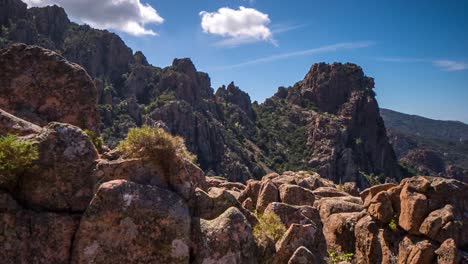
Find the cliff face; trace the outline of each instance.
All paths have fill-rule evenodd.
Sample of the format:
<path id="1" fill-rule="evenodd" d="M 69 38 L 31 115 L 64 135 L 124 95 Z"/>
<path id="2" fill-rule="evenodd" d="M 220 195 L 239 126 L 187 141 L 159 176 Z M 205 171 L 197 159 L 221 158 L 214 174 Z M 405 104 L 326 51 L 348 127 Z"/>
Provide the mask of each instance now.
<path id="1" fill-rule="evenodd" d="M 337 182 L 355 181 L 364 186 L 367 180 L 362 174 L 381 175 L 396 179 L 400 178 L 399 166 L 392 148 L 388 141 L 384 124 L 379 114 L 379 110 L 373 90 L 374 86 L 373 79 L 365 76 L 361 68 L 353 64 L 342 64 L 338 63 L 330 64 L 321 63 L 313 65 L 304 80 L 289 88 L 280 88 L 277 94 L 258 107 L 262 117 L 261 124 L 278 116 L 287 116 L 286 125 L 277 124 L 275 134 L 286 135 L 291 132 L 295 134 L 294 138 L 303 137 L 303 141 L 297 142 L 291 142 L 286 138 L 280 144 L 286 146 L 290 145 L 299 148 L 304 145 L 307 149 L 294 152 L 296 156 L 284 155 L 286 161 L 301 160 L 294 169 L 314 169 L 323 176 Z M 273 140 L 277 136 L 267 130 L 265 133 Z M 265 147 L 273 149 L 275 142 L 267 143 Z M 276 162 L 273 157 L 272 164 L 284 162 Z M 274 112 L 273 116 L 267 115 Z M 273 155 L 281 155 L 280 152 Z"/>

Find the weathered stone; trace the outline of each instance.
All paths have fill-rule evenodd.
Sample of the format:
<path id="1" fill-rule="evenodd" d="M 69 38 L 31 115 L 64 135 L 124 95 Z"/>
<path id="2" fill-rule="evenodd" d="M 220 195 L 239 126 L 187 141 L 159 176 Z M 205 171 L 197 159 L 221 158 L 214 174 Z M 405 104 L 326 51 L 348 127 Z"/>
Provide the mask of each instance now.
<path id="1" fill-rule="evenodd" d="M 62 211 L 84 211 L 94 194 L 93 190 L 94 184 L 92 173 L 95 161 L 98 157 L 98 153 L 93 144 L 85 133 L 78 128 L 70 125 L 58 123 L 52 123 L 43 129 L 41 133 L 32 138 L 37 142 L 39 151 L 39 157 L 32 169 L 23 174 L 19 180 L 21 182 L 15 195 L 30 206 Z"/>
<path id="2" fill-rule="evenodd" d="M 316 262 L 316 258 L 315 256 L 310 250 L 303 246 L 302 246 L 298 248 L 297 249 L 291 257 L 288 262 L 288 264 L 314 264 L 318 262 Z"/>
<path id="3" fill-rule="evenodd" d="M 52 121 L 62 122 L 97 131 L 99 123 L 99 116 L 97 104 L 97 91 L 91 78 L 81 66 L 71 63 L 55 52 L 35 46 L 28 46 L 24 44 L 14 44 L 8 48 L 0 51 L 0 108 L 14 115 L 39 125 L 43 126 Z"/>
<path id="4" fill-rule="evenodd" d="M 71 263 L 128 263 L 143 262 L 166 263 L 188 263 L 189 259 L 190 233 L 191 221 L 187 205 L 180 197 L 169 191 L 154 186 L 142 185 L 122 180 L 115 180 L 101 185 L 82 218 L 75 240 L 72 259 Z"/>
<path id="5" fill-rule="evenodd" d="M 24 136 L 32 134 L 39 134 L 41 131 L 41 127 L 40 127 L 22 119 L 12 115 L 0 109 L 0 137 L 8 134 L 12 134 L 20 136 Z"/>
<path id="6" fill-rule="evenodd" d="M 398 263 L 411 264 L 420 264 L 433 263 L 435 260 L 435 250 L 438 248 L 428 240 L 421 240 L 420 238 L 407 236 L 400 242 L 398 256 Z"/>
<path id="7" fill-rule="evenodd" d="M 419 227 L 426 217 L 428 213 L 428 204 L 427 197 L 423 194 L 411 191 L 410 186 L 405 186 L 402 190 L 400 196 L 400 205 L 401 209 L 399 217 L 399 226 L 411 234 L 419 234 Z"/>
<path id="8" fill-rule="evenodd" d="M 254 238 L 252 234 L 252 228 L 243 214 L 236 207 L 231 207 L 217 218 L 209 221 L 201 219 L 193 219 L 192 237 L 195 242 L 193 251 L 194 255 L 193 263 L 202 263 L 206 264 L 223 263 L 248 263 L 257 263 L 255 253 L 255 245 Z"/>
<path id="9" fill-rule="evenodd" d="M 279 201 L 279 193 L 277 188 L 271 181 L 267 181 L 262 183 L 259 193 L 257 201 L 256 208 L 257 212 L 262 213 L 263 213 L 264 210 L 270 203 Z"/>
<path id="10" fill-rule="evenodd" d="M 441 245 L 435 252 L 437 255 L 437 263 L 440 264 L 454 264 L 461 263 L 461 257 L 458 252 L 457 246 L 454 240 L 452 239 L 446 239 Z"/>
<path id="11" fill-rule="evenodd" d="M 318 203 L 317 208 L 323 221 L 326 221 L 329 216 L 336 213 L 340 213 L 359 212 L 363 210 L 364 209 L 362 205 L 346 201 L 338 197 L 335 197 L 331 198 L 327 198 L 321 199 Z"/>
<path id="12" fill-rule="evenodd" d="M 385 184 L 375 185 L 367 189 L 366 189 L 360 193 L 361 199 L 363 200 L 365 208 L 366 207 L 367 207 L 374 196 L 381 192 L 381 191 L 385 191 L 398 185 L 391 183 L 387 183 Z"/>
<path id="13" fill-rule="evenodd" d="M 280 198 L 281 202 L 292 205 L 308 205 L 312 206 L 313 205 L 315 200 L 315 196 L 313 192 L 311 191 L 296 185 L 285 184 L 280 186 L 279 191 Z"/>
<path id="14" fill-rule="evenodd" d="M 289 260 L 294 253 L 298 248 L 302 246 L 307 248 L 316 249 L 316 233 L 319 232 L 314 224 L 304 225 L 292 224 L 280 240 L 276 244 L 276 261 L 279 263 L 283 263 Z"/>
<path id="15" fill-rule="evenodd" d="M 348 193 L 341 191 L 333 187 L 319 187 L 313 191 L 313 194 L 320 197 L 337 197 L 350 196 Z"/>
<path id="16" fill-rule="evenodd" d="M 381 222 L 385 224 L 387 224 L 391 221 L 394 216 L 394 211 L 392 207 L 392 203 L 390 197 L 387 192 L 383 191 L 374 196 L 373 198 L 370 202 L 370 203 L 367 209 L 370 215 Z"/>
<path id="17" fill-rule="evenodd" d="M 336 252 L 354 252 L 355 248 L 355 236 L 354 229 L 359 219 L 366 215 L 362 212 L 352 212 L 350 213 L 338 213 L 330 215 L 323 223 L 323 232 L 327 245 L 327 249 Z"/>
<path id="18" fill-rule="evenodd" d="M 231 207 L 235 207 L 240 208 L 240 204 L 235 197 L 226 190 L 221 188 L 212 187 L 207 194 L 203 190 L 199 189 L 196 190 L 196 200 L 194 204 L 195 209 L 193 215 L 193 216 L 208 220 L 214 219 Z"/>
<path id="19" fill-rule="evenodd" d="M 75 215 L 69 215 L 64 213 L 36 212 L 22 208 L 10 195 L 0 192 L 0 256 L 2 263 L 42 263 L 46 264 L 51 263 L 69 263 L 70 257 L 70 251 L 72 244 L 74 235 L 78 227 L 79 221 L 79 216 Z"/>

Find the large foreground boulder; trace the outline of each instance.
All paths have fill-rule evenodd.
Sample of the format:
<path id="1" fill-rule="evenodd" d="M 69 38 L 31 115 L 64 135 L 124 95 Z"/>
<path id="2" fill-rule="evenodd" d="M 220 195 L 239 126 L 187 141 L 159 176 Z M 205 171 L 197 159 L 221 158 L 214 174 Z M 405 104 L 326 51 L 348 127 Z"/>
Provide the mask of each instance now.
<path id="1" fill-rule="evenodd" d="M 187 205 L 180 197 L 169 191 L 154 186 L 142 185 L 121 180 L 117 180 L 102 184 L 83 216 L 76 237 L 74 245 L 72 263 L 189 263 L 190 232 L 191 219 Z"/>

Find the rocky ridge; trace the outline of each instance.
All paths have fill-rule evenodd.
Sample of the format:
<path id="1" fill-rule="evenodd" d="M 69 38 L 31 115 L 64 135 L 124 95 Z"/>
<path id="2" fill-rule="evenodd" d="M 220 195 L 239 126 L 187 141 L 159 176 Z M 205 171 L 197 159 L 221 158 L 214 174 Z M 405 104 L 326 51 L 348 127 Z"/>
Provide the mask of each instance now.
<path id="1" fill-rule="evenodd" d="M 127 133 L 129 128 L 145 125 L 159 126 L 185 138 L 189 150 L 197 155 L 200 166 L 207 174 L 227 177 L 231 180 L 244 182 L 249 179 L 258 179 L 268 172 L 294 170 L 315 170 L 336 182 L 356 181 L 360 187 L 368 186 L 371 179 L 377 178 L 381 181 L 400 178 L 399 167 L 388 141 L 373 92 L 373 80 L 364 75 L 361 68 L 353 64 L 317 64 L 311 67 L 304 80 L 288 88 L 280 88 L 277 94 L 262 104 L 251 103 L 249 96 L 232 83 L 213 92 L 208 74 L 197 71 L 190 59 L 176 59 L 170 67 L 161 68 L 150 65 L 141 52 L 132 52 L 117 35 L 70 22 L 64 10 L 56 6 L 29 9 L 19 0 L 9 0 L 0 3 L 2 10 L 9 10 L 2 22 L 0 47 L 17 42 L 40 46 L 53 50 L 68 60 L 82 66 L 92 78 L 97 90 L 98 107 L 101 118 L 100 131 L 107 145 L 114 147 Z M 13 109 L 6 109 L 14 114 L 35 122 Z M 82 124 L 60 119 L 52 121 L 63 121 L 82 126 Z"/>

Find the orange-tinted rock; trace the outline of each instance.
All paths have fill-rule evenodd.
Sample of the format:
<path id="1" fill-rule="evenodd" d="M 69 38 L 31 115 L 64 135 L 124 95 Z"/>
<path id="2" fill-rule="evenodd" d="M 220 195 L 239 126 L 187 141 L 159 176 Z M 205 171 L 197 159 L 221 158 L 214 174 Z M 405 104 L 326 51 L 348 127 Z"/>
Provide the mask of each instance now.
<path id="1" fill-rule="evenodd" d="M 437 263 L 440 264 L 454 264 L 461 263 L 461 257 L 458 251 L 459 251 L 455 242 L 453 239 L 446 239 L 435 252 L 437 255 Z"/>
<path id="2" fill-rule="evenodd" d="M 316 235 L 319 231 L 315 225 L 313 224 L 306 225 L 292 224 L 288 229 L 281 239 L 276 243 L 276 253 L 275 260 L 279 263 L 284 263 L 290 259 L 291 257 L 299 247 L 304 247 L 314 249 L 316 248 Z"/>
<path id="3" fill-rule="evenodd" d="M 416 237 L 406 236 L 400 243 L 399 247 L 398 258 L 398 263 L 409 264 L 421 264 L 434 263 L 435 259 L 435 250 L 438 248 L 428 240 L 422 240 Z"/>
<path id="4" fill-rule="evenodd" d="M 248 263 L 256 263 L 255 248 L 254 238 L 252 234 L 252 228 L 243 214 L 236 207 L 231 207 L 217 218 L 209 221 L 201 219 L 193 219 L 192 237 L 194 242 L 193 257 L 193 263 L 231 263 L 235 264 Z"/>
<path id="5" fill-rule="evenodd" d="M 275 203 L 270 203 L 268 207 L 263 211 L 266 213 L 272 212 L 279 216 L 283 224 L 287 227 L 293 224 L 302 224 L 302 225 L 320 222 L 320 217 L 318 211 L 314 208 L 310 206 L 294 206 L 282 203 L 273 202 Z"/>
<path id="6" fill-rule="evenodd" d="M 382 191 L 385 191 L 398 185 L 391 183 L 387 183 L 385 184 L 375 185 L 367 189 L 366 189 L 360 193 L 361 198 L 363 201 L 365 206 L 367 207 L 370 202 L 375 195 Z"/>
<path id="7" fill-rule="evenodd" d="M 270 181 L 265 181 L 267 182 L 262 182 L 262 184 L 259 193 L 256 205 L 256 209 L 258 213 L 263 213 L 264 210 L 270 203 L 279 201 L 279 193 L 277 187 Z"/>
<path id="8" fill-rule="evenodd" d="M 411 234 L 419 234 L 419 228 L 429 212 L 428 211 L 428 200 L 425 195 L 411 190 L 411 187 L 405 186 L 402 190 L 400 196 L 400 205 L 401 209 L 399 217 L 399 226 Z"/>
<path id="9" fill-rule="evenodd" d="M 37 212 L 22 208 L 10 195 L 0 192 L 0 258 L 2 263 L 36 263 L 40 264 L 57 263 L 62 264 L 69 263 L 70 257 L 70 251 L 72 244 L 74 235 L 78 227 L 79 221 L 79 217 L 75 215 L 62 214 L 46 212 Z"/>
<path id="10" fill-rule="evenodd" d="M 333 187 L 319 187 L 313 191 L 314 195 L 321 197 L 337 197 L 350 196 L 349 194 L 343 191 L 341 191 Z"/>
<path id="11" fill-rule="evenodd" d="M 187 263 L 189 259 L 190 233 L 191 221 L 188 208 L 183 199 L 171 192 L 154 186 L 142 185 L 122 180 L 117 180 L 102 184 L 87 209 L 81 221 L 79 229 L 76 235 L 71 263 L 136 263 L 140 262 L 161 263 Z"/>
<path id="12" fill-rule="evenodd" d="M 96 88 L 91 78 L 81 66 L 68 61 L 55 52 L 35 46 L 29 46 L 22 44 L 16 44 L 0 51 L 0 108 L 12 114 L 41 126 L 53 121 L 62 122 L 97 131 L 99 124 L 99 114 L 97 104 L 97 93 Z"/>
<path id="13" fill-rule="evenodd" d="M 336 252 L 355 252 L 355 239 L 354 228 L 359 219 L 363 217 L 366 214 L 362 212 L 352 212 L 350 213 L 338 213 L 330 215 L 323 223 L 323 232 L 327 245 L 327 249 Z"/>
<path id="14" fill-rule="evenodd" d="M 279 186 L 279 193 L 281 202 L 284 203 L 292 205 L 308 205 L 312 206 L 313 205 L 315 200 L 315 196 L 313 192 L 311 191 L 296 185 L 286 184 Z"/>
<path id="15" fill-rule="evenodd" d="M 392 203 L 390 197 L 388 193 L 384 191 L 382 191 L 372 198 L 369 205 L 367 209 L 370 215 L 381 222 L 385 224 L 389 223 L 392 219 L 394 216 L 394 211 L 392 207 Z"/>

